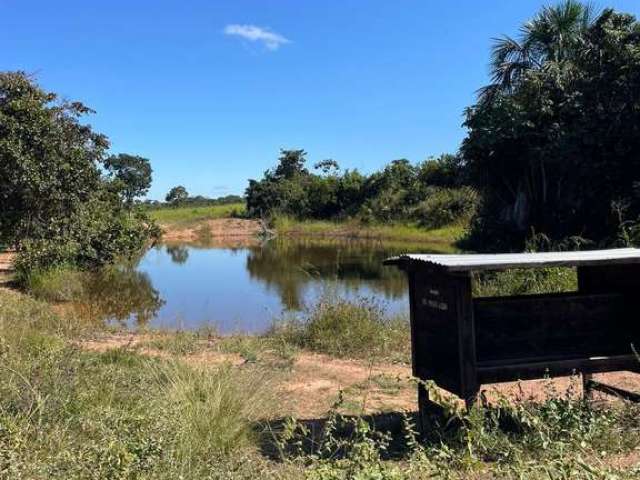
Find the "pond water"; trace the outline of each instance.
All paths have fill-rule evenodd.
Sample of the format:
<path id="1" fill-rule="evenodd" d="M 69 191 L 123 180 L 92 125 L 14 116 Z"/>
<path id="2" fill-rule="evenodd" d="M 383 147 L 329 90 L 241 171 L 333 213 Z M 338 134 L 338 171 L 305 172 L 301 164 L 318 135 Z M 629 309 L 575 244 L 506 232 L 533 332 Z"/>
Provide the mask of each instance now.
<path id="1" fill-rule="evenodd" d="M 378 242 L 275 240 L 261 245 L 239 246 L 198 246 L 187 244 L 160 245 L 148 250 L 135 266 L 121 269 L 101 279 L 101 285 L 95 287 L 95 299 L 101 303 L 110 318 L 133 327 L 140 326 L 191 330 L 210 326 L 220 334 L 265 332 L 282 315 L 299 313 L 323 295 L 351 298 L 362 296 L 374 298 L 390 313 L 408 313 L 407 285 L 405 275 L 394 267 L 383 266 L 382 261 L 389 256 L 409 250 L 410 246 L 396 245 L 390 246 Z M 114 297 L 102 295 L 107 290 L 115 292 Z M 434 250 L 422 248 L 422 252 Z"/>

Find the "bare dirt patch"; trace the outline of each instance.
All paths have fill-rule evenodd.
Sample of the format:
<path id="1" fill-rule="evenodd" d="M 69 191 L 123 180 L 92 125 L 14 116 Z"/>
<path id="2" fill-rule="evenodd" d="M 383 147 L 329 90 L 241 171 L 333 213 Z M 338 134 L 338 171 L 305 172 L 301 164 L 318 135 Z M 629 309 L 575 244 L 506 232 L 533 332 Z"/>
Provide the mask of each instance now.
<path id="1" fill-rule="evenodd" d="M 13 266 L 16 256 L 16 252 L 0 252 L 0 285 L 9 281 L 13 275 L 14 268 Z"/>
<path id="2" fill-rule="evenodd" d="M 201 222 L 196 225 L 185 226 L 160 224 L 163 231 L 163 241 L 168 242 L 201 242 L 214 244 L 218 242 L 226 244 L 230 242 L 234 242 L 242 244 L 246 242 L 257 243 L 257 236 L 261 230 L 260 222 L 256 220 L 228 218 L 222 218 L 220 219 L 213 219 Z"/>
<path id="3" fill-rule="evenodd" d="M 415 411 L 417 407 L 415 383 L 411 381 L 411 369 L 409 365 L 367 362 L 363 360 L 340 359 L 310 352 L 299 352 L 289 368 L 277 370 L 277 388 L 281 402 L 278 414 L 283 416 L 290 415 L 303 419 L 319 418 L 326 414 L 342 392 L 345 409 L 370 413 L 397 411 Z M 539 380 L 488 385 L 483 387 L 485 398 L 491 402 L 502 396 L 514 400 L 543 400 L 550 396 L 578 396 L 582 394 L 581 384 L 578 377 L 564 377 L 551 380 Z M 116 348 L 129 348 L 145 355 L 169 358 L 172 354 L 147 346 L 155 337 L 151 334 L 115 334 L 81 342 L 80 347 L 101 352 Z M 221 352 L 217 347 L 215 338 L 202 343 L 202 347 L 196 353 L 179 356 L 181 360 L 198 367 L 209 368 L 229 363 L 239 367 L 252 365 L 238 354 Z M 595 376 L 601 381 L 634 391 L 640 391 L 640 375 L 624 372 L 616 372 Z M 594 399 L 598 401 L 617 401 L 612 397 L 594 393 Z M 442 397 L 451 398 L 446 392 L 442 391 Z"/>

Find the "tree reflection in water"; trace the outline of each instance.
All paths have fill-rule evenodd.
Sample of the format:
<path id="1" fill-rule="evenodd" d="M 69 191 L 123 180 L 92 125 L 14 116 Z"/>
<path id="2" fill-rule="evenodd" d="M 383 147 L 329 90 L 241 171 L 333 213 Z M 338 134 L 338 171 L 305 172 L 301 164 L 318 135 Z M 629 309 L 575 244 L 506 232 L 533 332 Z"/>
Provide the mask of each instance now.
<path id="1" fill-rule="evenodd" d="M 155 317 L 164 303 L 158 291 L 154 289 L 150 279 L 146 273 L 140 272 L 135 269 L 135 264 L 127 264 L 107 267 L 94 274 L 86 287 L 87 305 L 93 317 L 98 317 L 103 321 L 116 321 L 123 324 L 134 322 L 136 326 L 144 326 Z"/>
<path id="2" fill-rule="evenodd" d="M 185 264 L 189 257 L 189 252 L 187 246 L 182 244 L 177 245 L 167 245 L 166 250 L 170 257 L 173 263 L 180 264 Z"/>
<path id="3" fill-rule="evenodd" d="M 406 293 L 406 279 L 401 271 L 383 266 L 382 262 L 385 258 L 403 251 L 403 247 L 391 247 L 375 242 L 328 240 L 277 239 L 260 246 L 250 247 L 247 259 L 247 269 L 252 278 L 258 279 L 278 293 L 284 306 L 290 310 L 300 310 L 303 306 L 304 291 L 310 284 L 333 279 L 338 280 L 347 292 L 356 292 L 365 280 L 368 287 L 375 292 L 383 294 L 386 298 L 399 299 Z"/>

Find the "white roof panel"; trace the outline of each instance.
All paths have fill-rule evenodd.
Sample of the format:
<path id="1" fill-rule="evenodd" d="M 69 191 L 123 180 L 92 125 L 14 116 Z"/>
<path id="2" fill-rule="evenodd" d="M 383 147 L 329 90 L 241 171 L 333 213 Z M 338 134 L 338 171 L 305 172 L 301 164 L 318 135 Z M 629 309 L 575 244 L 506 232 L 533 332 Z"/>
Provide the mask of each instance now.
<path id="1" fill-rule="evenodd" d="M 640 263 L 640 249 L 630 248 L 583 251 L 490 254 L 405 254 L 387 259 L 384 264 L 393 265 L 408 262 L 422 262 L 440 267 L 452 272 L 488 270 L 498 270 L 514 268 L 562 266 L 598 265 L 632 263 Z"/>

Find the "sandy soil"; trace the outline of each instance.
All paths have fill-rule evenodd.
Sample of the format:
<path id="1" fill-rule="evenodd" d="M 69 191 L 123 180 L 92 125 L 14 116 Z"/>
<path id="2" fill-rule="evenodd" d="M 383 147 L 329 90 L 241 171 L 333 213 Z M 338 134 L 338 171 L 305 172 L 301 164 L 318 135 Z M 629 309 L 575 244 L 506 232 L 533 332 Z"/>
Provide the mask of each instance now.
<path id="1" fill-rule="evenodd" d="M 9 281 L 13 273 L 13 263 L 15 259 L 16 254 L 13 252 L 0 252 L 0 285 Z"/>
<path id="2" fill-rule="evenodd" d="M 357 410 L 361 406 L 368 413 L 413 411 L 417 409 L 415 384 L 410 380 L 411 372 L 409 365 L 376 364 L 365 361 L 340 359 L 308 352 L 302 352 L 297 354 L 289 369 L 276 369 L 276 385 L 281 401 L 282 416 L 291 415 L 303 419 L 322 418 L 336 400 L 339 392 L 343 392 L 346 407 Z M 483 387 L 484 394 L 489 402 L 503 396 L 513 400 L 524 399 L 541 400 L 550 395 L 567 395 L 578 396 L 582 394 L 580 379 L 567 377 L 551 380 L 540 380 L 487 385 Z M 167 356 L 167 353 L 143 346 L 153 337 L 133 334 L 107 335 L 84 343 L 80 346 L 97 352 L 115 348 L 130 348 L 142 353 L 155 356 Z M 213 338 L 197 353 L 185 356 L 184 360 L 190 364 L 202 367 L 214 367 L 226 361 L 241 368 L 248 364 L 238 354 L 222 353 L 216 348 L 217 339 Z M 609 384 L 640 392 L 640 375 L 627 372 L 617 372 L 598 375 L 594 377 Z M 593 393 L 596 401 L 618 401 L 611 397 Z M 442 397 L 451 398 L 446 392 L 441 391 Z"/>
<path id="3" fill-rule="evenodd" d="M 242 244 L 258 242 L 257 237 L 261 230 L 260 222 L 256 220 L 227 218 L 220 218 L 198 223 L 197 225 L 185 226 L 160 224 L 163 231 L 162 241 L 167 242 L 203 242 L 208 244 L 223 243 L 226 245 L 236 243 Z"/>

